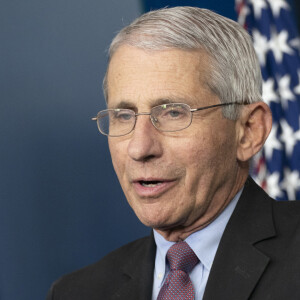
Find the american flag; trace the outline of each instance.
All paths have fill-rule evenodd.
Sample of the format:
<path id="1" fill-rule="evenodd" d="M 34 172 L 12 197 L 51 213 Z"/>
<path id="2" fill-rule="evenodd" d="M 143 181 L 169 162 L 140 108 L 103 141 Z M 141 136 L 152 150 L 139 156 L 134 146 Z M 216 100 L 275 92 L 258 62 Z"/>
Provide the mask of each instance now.
<path id="1" fill-rule="evenodd" d="M 291 200 L 300 199 L 300 41 L 290 5 L 284 0 L 236 0 L 236 7 L 238 14 L 238 22 L 247 29 L 253 39 L 254 45 L 261 67 L 263 79 L 263 99 L 270 106 L 273 117 L 273 125 L 271 133 L 262 151 L 253 160 L 253 175 L 255 179 L 268 193 L 272 197 L 278 200 Z"/>

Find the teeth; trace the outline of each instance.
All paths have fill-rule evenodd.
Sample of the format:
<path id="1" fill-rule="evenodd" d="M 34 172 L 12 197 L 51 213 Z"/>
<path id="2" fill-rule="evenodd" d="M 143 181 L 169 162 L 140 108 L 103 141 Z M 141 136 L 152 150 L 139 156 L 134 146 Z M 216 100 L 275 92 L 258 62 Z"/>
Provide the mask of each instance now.
<path id="1" fill-rule="evenodd" d="M 163 183 L 160 182 L 155 182 L 157 183 L 150 182 L 146 183 L 148 182 L 142 182 L 142 184 L 141 182 L 142 186 L 147 187 L 154 187 Z"/>

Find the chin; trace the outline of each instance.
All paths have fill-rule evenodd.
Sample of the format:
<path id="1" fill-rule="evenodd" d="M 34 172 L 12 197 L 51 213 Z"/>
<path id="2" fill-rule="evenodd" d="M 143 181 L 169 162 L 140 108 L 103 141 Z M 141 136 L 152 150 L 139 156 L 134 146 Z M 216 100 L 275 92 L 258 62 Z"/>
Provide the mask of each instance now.
<path id="1" fill-rule="evenodd" d="M 145 226 L 150 227 L 154 229 L 164 228 L 164 227 L 168 226 L 168 221 L 161 216 L 154 215 L 156 216 L 150 216 L 148 211 L 146 216 L 143 212 L 142 214 L 136 213 L 137 216 L 141 223 L 143 223 Z"/>
<path id="2" fill-rule="evenodd" d="M 139 216 L 137 215 L 140 221 L 146 226 L 157 230 L 166 231 L 170 230 L 174 228 L 178 227 L 179 222 L 175 222 L 175 221 L 170 219 L 170 217 L 165 217 L 161 215 L 160 216 L 150 217 L 149 215 L 145 216 Z"/>
<path id="3" fill-rule="evenodd" d="M 172 228 L 177 227 L 179 223 L 181 223 L 184 218 L 178 218 L 178 213 L 174 207 L 169 207 L 164 204 L 162 199 L 157 200 L 153 201 L 151 200 L 147 203 L 143 203 L 139 200 L 134 199 L 134 201 L 128 202 L 134 211 L 140 222 L 144 224 L 145 226 L 150 227 L 156 229 L 168 229 Z"/>
<path id="4" fill-rule="evenodd" d="M 139 219 L 141 223 L 148 227 L 150 227 L 154 229 L 156 229 L 164 225 L 164 223 L 162 221 L 150 219 L 148 218 L 140 217 L 138 216 Z"/>

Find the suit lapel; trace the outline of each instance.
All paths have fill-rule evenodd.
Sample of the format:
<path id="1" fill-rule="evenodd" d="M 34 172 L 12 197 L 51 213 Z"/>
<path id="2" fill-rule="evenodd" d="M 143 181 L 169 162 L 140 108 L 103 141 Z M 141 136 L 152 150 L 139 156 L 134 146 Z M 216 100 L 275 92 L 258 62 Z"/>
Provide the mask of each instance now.
<path id="1" fill-rule="evenodd" d="M 255 248 L 255 244 L 260 242 L 268 238 L 275 236 L 272 213 L 272 206 L 271 201 L 267 195 L 255 184 L 251 178 L 248 178 L 243 192 L 235 210 L 225 230 L 218 249 L 208 280 L 203 300 L 216 300 L 237 299 L 241 300 L 248 299 L 253 290 L 267 266 L 269 261 L 268 257 Z"/>
<path id="2" fill-rule="evenodd" d="M 114 294 L 111 299 L 114 300 L 129 300 L 127 299 L 136 300 L 140 299 L 147 300 L 151 300 L 153 279 L 154 265 L 156 250 L 155 242 L 152 234 L 150 238 L 146 242 L 137 247 L 135 253 L 132 253 L 132 260 L 124 262 L 121 272 L 122 282 L 118 282 L 116 286 L 116 290 Z"/>

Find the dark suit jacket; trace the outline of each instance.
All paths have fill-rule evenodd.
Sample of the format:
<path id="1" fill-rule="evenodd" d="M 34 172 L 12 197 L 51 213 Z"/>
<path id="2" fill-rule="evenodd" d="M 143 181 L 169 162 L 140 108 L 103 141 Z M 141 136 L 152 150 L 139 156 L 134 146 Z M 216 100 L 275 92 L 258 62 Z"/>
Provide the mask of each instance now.
<path id="1" fill-rule="evenodd" d="M 257 300 L 300 300 L 300 202 L 277 202 L 273 200 L 249 178 L 246 183 L 241 197 L 229 221 L 222 238 L 209 276 L 203 300 L 242 300 L 246 299 Z M 117 300 L 151 300 L 154 262 L 156 250 L 153 235 L 133 242 L 109 254 L 97 263 L 63 277 L 53 285 L 46 300 Z"/>

